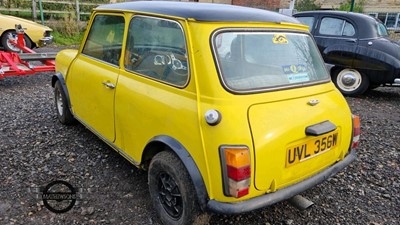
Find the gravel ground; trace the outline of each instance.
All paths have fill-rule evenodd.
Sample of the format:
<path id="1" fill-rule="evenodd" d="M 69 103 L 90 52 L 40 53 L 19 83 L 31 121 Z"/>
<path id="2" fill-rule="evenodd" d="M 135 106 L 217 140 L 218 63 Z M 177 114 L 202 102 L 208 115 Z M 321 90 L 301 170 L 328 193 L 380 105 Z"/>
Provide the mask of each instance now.
<path id="1" fill-rule="evenodd" d="M 138 170 L 81 125 L 62 126 L 55 117 L 53 90 L 50 84 L 51 72 L 28 76 L 7 78 L 0 81 L 0 168 L 0 224 L 160 224 L 150 203 L 147 182 L 147 176 L 145 172 Z M 400 162 L 399 158 L 400 146 L 400 88 L 381 87 L 371 91 L 360 97 L 347 99 L 354 113 L 360 115 L 362 123 L 362 132 L 361 143 L 358 149 L 358 160 L 334 177 L 322 184 L 307 191 L 303 195 L 315 203 L 311 208 L 301 211 L 284 202 L 250 213 L 233 216 L 218 215 L 209 213 L 199 218 L 198 224 L 376 224 L 400 224 Z M 68 212 L 61 214 L 52 213 L 45 207 L 38 195 L 48 183 L 56 179 L 68 181 L 82 193 L 74 207 Z"/>

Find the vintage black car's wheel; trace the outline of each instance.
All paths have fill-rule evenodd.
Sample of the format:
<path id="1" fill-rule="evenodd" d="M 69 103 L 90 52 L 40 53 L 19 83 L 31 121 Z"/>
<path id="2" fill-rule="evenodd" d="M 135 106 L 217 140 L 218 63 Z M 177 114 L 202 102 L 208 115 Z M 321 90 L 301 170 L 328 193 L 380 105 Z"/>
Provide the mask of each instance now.
<path id="1" fill-rule="evenodd" d="M 350 69 L 346 68 L 341 70 L 339 69 L 334 72 L 332 79 L 337 88 L 341 91 L 343 95 L 350 96 L 354 96 L 363 94 L 368 88 L 369 86 L 369 81 L 368 77 L 358 71 L 354 69 Z"/>
<path id="2" fill-rule="evenodd" d="M 15 31 L 6 31 L 2 36 L 2 37 L 1 41 L 2 45 L 6 51 L 16 52 L 20 52 L 20 49 L 11 43 L 10 40 L 13 39 L 16 41 L 18 40 L 18 37 Z M 24 36 L 25 47 L 32 48 L 32 43 L 29 38 L 25 35 Z"/>
<path id="3" fill-rule="evenodd" d="M 163 223 L 168 225 L 171 224 L 177 225 L 192 224 L 198 213 L 198 206 L 196 196 L 193 185 L 191 181 L 188 173 L 180 160 L 173 152 L 164 151 L 157 154 L 152 160 L 149 169 L 148 181 L 151 198 L 155 209 Z"/>
<path id="4" fill-rule="evenodd" d="M 58 120 L 63 124 L 67 125 L 72 124 L 76 121 L 75 120 L 68 106 L 68 104 L 66 96 L 59 81 L 58 80 L 55 84 L 54 92 L 55 96 L 55 103 Z"/>

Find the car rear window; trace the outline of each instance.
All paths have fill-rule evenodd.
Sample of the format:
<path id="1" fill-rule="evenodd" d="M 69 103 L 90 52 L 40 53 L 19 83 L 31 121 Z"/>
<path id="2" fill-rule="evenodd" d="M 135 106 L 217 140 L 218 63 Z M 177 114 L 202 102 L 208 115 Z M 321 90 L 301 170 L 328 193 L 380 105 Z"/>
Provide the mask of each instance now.
<path id="1" fill-rule="evenodd" d="M 384 24 L 383 24 L 379 22 L 378 24 L 377 22 L 377 26 L 378 36 L 382 36 L 385 37 L 389 36 L 388 32 Z"/>
<path id="2" fill-rule="evenodd" d="M 309 31 L 312 31 L 314 22 L 314 19 L 315 21 L 314 17 L 310 16 L 311 17 L 297 17 L 298 20 L 303 24 L 307 25 L 309 27 Z"/>
<path id="3" fill-rule="evenodd" d="M 310 35 L 302 33 L 268 32 L 225 31 L 214 34 L 212 43 L 219 73 L 223 84 L 230 90 L 236 92 L 248 92 L 260 90 L 282 88 L 305 85 L 329 80 L 330 79 L 322 59 L 314 42 Z"/>

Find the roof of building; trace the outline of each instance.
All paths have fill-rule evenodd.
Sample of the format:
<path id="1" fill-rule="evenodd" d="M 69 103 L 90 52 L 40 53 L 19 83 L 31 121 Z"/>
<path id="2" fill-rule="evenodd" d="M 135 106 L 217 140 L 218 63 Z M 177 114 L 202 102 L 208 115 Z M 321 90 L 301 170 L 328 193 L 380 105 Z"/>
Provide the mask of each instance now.
<path id="1" fill-rule="evenodd" d="M 270 22 L 279 23 L 283 22 L 294 23 L 300 23 L 294 18 L 274 12 L 260 9 L 259 9 L 224 4 L 209 3 L 187 2 L 156 1 L 138 1 L 136 2 L 128 2 L 103 5 L 97 7 L 96 10 L 114 10 L 133 11 L 146 13 L 159 14 L 184 18 L 185 19 L 193 19 L 197 21 L 232 21 L 239 22 L 243 21 L 262 22 Z"/>

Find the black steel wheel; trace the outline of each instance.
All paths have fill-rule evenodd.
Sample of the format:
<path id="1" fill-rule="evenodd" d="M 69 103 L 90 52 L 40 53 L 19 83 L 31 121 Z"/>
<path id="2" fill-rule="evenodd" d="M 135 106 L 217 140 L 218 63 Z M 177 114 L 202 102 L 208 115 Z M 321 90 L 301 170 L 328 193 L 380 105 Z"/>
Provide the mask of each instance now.
<path id="1" fill-rule="evenodd" d="M 192 224 L 198 213 L 198 207 L 196 195 L 191 179 L 186 169 L 180 160 L 174 153 L 168 151 L 164 151 L 157 154 L 152 160 L 149 169 L 149 173 L 148 180 L 150 193 L 154 207 L 157 212 L 159 217 L 164 224 L 169 225 L 179 225 Z"/>
<path id="2" fill-rule="evenodd" d="M 68 125 L 72 124 L 76 121 L 75 120 L 68 106 L 68 102 L 65 94 L 61 85 L 60 81 L 56 81 L 54 88 L 55 102 L 56 109 L 58 120 L 63 124 Z"/>

